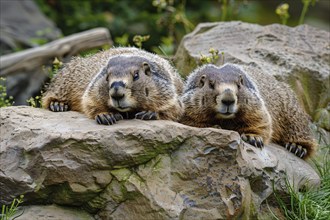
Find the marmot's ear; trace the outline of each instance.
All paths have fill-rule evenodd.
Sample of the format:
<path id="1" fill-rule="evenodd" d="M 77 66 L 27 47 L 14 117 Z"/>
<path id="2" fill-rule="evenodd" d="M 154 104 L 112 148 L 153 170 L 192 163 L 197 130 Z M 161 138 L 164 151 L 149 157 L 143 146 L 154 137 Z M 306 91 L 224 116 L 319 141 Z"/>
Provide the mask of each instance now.
<path id="1" fill-rule="evenodd" d="M 108 83 L 110 74 L 109 72 L 106 76 L 106 80 Z"/>
<path id="2" fill-rule="evenodd" d="M 145 74 L 149 76 L 151 75 L 151 70 L 150 66 L 147 62 L 143 62 L 143 69 Z"/>
<path id="3" fill-rule="evenodd" d="M 206 75 L 202 75 L 200 78 L 200 80 L 198 85 L 201 89 L 204 85 L 206 80 Z"/>

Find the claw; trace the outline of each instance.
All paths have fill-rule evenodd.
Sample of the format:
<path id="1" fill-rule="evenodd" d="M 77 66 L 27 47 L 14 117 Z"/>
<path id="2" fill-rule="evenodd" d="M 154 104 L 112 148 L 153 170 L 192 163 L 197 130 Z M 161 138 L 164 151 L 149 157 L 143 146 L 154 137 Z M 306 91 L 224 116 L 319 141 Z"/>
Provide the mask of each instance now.
<path id="1" fill-rule="evenodd" d="M 307 150 L 304 148 L 303 148 L 300 156 L 298 157 L 302 158 L 307 154 Z"/>
<path id="2" fill-rule="evenodd" d="M 59 103 L 59 109 L 62 113 L 64 110 L 64 103 Z"/>
<path id="3" fill-rule="evenodd" d="M 96 121 L 101 122 L 99 124 L 109 125 L 109 123 L 104 116 L 104 114 L 99 114 L 97 117 L 100 119 Z"/>
<path id="4" fill-rule="evenodd" d="M 51 103 L 50 101 L 49 109 L 54 112 L 61 112 L 68 111 L 69 109 L 69 105 L 67 103 L 63 102 L 56 101 L 52 101 Z"/>
<path id="5" fill-rule="evenodd" d="M 243 133 L 242 135 L 241 133 L 241 136 L 242 140 L 258 148 L 263 148 L 263 146 L 264 146 L 262 137 L 253 135 L 248 135 Z"/>
<path id="6" fill-rule="evenodd" d="M 301 158 L 303 158 L 307 153 L 307 148 L 306 150 L 303 146 L 299 145 L 295 144 L 297 143 L 290 143 L 290 142 L 285 144 L 285 148 L 290 152 Z"/>
<path id="7" fill-rule="evenodd" d="M 248 140 L 247 136 L 243 133 L 241 136 L 242 140 L 246 142 L 248 142 Z"/>
<path id="8" fill-rule="evenodd" d="M 143 119 L 141 117 L 147 112 L 143 111 L 135 114 L 135 119 Z"/>
<path id="9" fill-rule="evenodd" d="M 115 113 L 114 116 L 117 121 L 119 120 L 123 120 L 124 119 L 122 115 L 119 113 Z"/>
<path id="10" fill-rule="evenodd" d="M 263 148 L 264 144 L 263 146 L 263 142 L 261 138 L 262 137 L 256 137 L 256 147 Z"/>
<path id="11" fill-rule="evenodd" d="M 103 114 L 104 119 L 107 121 L 108 125 L 112 125 L 116 123 L 116 119 L 112 116 L 111 116 L 108 114 Z"/>
<path id="12" fill-rule="evenodd" d="M 95 118 L 96 122 L 99 124 L 107 125 L 111 125 L 116 124 L 117 121 L 115 117 L 112 113 L 102 113 L 98 114 Z"/>
<path id="13" fill-rule="evenodd" d="M 249 141 L 250 144 L 254 146 L 256 146 L 256 142 L 255 138 L 250 136 Z"/>
<path id="14" fill-rule="evenodd" d="M 292 143 L 290 147 L 290 150 L 289 151 L 293 153 L 296 151 L 297 147 L 295 143 Z"/>
<path id="15" fill-rule="evenodd" d="M 54 112 L 55 111 L 54 106 L 54 102 L 51 102 L 49 108 L 50 106 L 50 110 Z"/>
<path id="16" fill-rule="evenodd" d="M 98 124 L 102 124 L 102 121 L 99 115 L 97 115 L 96 118 L 96 120 Z"/>
<path id="17" fill-rule="evenodd" d="M 54 102 L 54 108 L 57 113 L 59 110 L 59 103 L 58 102 Z"/>
<path id="18" fill-rule="evenodd" d="M 64 104 L 64 111 L 68 111 L 69 109 L 69 108 L 68 104 Z"/>
<path id="19" fill-rule="evenodd" d="M 293 153 L 298 156 L 298 154 L 301 154 L 302 150 L 302 146 L 298 145 L 295 152 Z"/>
<path id="20" fill-rule="evenodd" d="M 143 120 L 147 120 L 148 115 L 147 111 L 144 115 L 142 115 L 141 119 Z"/>
<path id="21" fill-rule="evenodd" d="M 135 119 L 148 120 L 156 120 L 157 118 L 157 113 L 155 112 L 147 111 L 143 111 L 141 112 L 140 112 L 136 114 L 135 115 Z"/>

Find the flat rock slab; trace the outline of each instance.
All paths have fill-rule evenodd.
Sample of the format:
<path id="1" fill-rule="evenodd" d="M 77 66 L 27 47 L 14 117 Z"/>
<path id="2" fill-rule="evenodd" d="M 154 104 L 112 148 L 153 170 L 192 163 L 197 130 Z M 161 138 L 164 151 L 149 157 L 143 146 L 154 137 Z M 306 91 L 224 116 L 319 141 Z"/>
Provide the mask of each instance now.
<path id="1" fill-rule="evenodd" d="M 242 142 L 237 132 L 212 128 L 195 128 L 169 121 L 124 120 L 113 126 L 103 126 L 77 112 L 54 113 L 46 110 L 29 107 L 7 107 L 0 109 L 1 121 L 0 176 L 0 204 L 9 204 L 14 197 L 24 194 L 24 205 L 56 204 L 63 208 L 67 206 L 76 207 L 73 211 L 83 209 L 96 219 L 225 219 L 244 216 L 248 218 L 256 218 L 262 215 L 261 209 L 266 205 L 266 201 L 273 193 L 273 184 L 280 193 L 286 193 L 285 175 L 297 190 L 306 184 L 317 186 L 320 180 L 317 174 L 309 164 L 279 146 L 270 145 L 261 150 Z"/>
<path id="2" fill-rule="evenodd" d="M 75 208 L 62 207 L 54 205 L 47 205 L 43 206 L 32 206 L 20 207 L 15 216 L 14 216 L 16 220 L 69 220 L 92 220 L 96 219 L 94 217 L 83 210 Z"/>

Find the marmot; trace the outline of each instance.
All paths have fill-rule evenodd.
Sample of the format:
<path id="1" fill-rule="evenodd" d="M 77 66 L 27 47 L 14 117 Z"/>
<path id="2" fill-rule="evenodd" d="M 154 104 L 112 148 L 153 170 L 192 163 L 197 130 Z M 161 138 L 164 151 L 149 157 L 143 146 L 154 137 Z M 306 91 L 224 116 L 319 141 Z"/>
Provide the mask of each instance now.
<path id="1" fill-rule="evenodd" d="M 137 48 L 129 47 L 119 47 L 97 53 L 91 56 L 83 58 L 76 57 L 55 75 L 43 96 L 42 101 L 43 108 L 49 109 L 54 112 L 71 110 L 81 112 L 87 115 L 89 118 L 94 119 L 100 124 L 111 125 L 124 118 L 129 119 L 134 118 L 146 120 L 156 119 L 160 119 L 177 121 L 183 113 L 183 105 L 179 98 L 183 88 L 183 81 L 173 67 L 164 59 L 156 55 Z"/>
<path id="2" fill-rule="evenodd" d="M 285 147 L 291 152 L 301 158 L 308 158 L 316 149 L 316 145 L 312 137 L 308 124 L 309 118 L 300 105 L 292 90 L 285 84 L 277 81 L 273 76 L 264 74 L 250 67 L 243 67 L 233 64 L 226 64 L 220 68 L 212 64 L 208 64 L 194 70 L 189 76 L 183 93 L 182 98 L 185 110 L 180 122 L 187 125 L 198 127 L 220 127 L 224 129 L 234 130 L 240 133 L 243 140 L 257 147 L 261 147 L 270 141 L 272 141 Z"/>

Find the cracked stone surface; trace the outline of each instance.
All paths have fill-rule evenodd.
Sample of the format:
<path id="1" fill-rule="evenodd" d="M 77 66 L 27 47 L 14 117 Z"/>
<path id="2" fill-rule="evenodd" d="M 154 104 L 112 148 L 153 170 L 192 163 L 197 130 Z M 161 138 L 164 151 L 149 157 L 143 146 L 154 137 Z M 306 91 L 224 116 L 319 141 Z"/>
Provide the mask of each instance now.
<path id="1" fill-rule="evenodd" d="M 0 176 L 0 205 L 10 203 L 14 197 L 24 194 L 24 201 L 22 208 L 26 210 L 19 219 L 26 219 L 32 215 L 36 219 L 52 219 L 53 212 L 61 212 L 61 219 L 74 219 L 72 213 L 83 215 L 80 219 L 203 219 L 254 218 L 263 216 L 261 210 L 267 199 L 273 196 L 273 182 L 280 193 L 286 193 L 285 174 L 297 190 L 306 184 L 317 186 L 320 180 L 317 174 L 308 163 L 289 153 L 282 146 L 270 145 L 261 150 L 243 143 L 237 132 L 212 128 L 195 128 L 169 121 L 156 121 L 124 120 L 113 126 L 99 125 L 77 112 L 54 113 L 46 110 L 29 107 L 7 107 L 0 109 L 1 121 Z M 43 210 L 49 210 L 50 215 L 45 215 Z"/>

